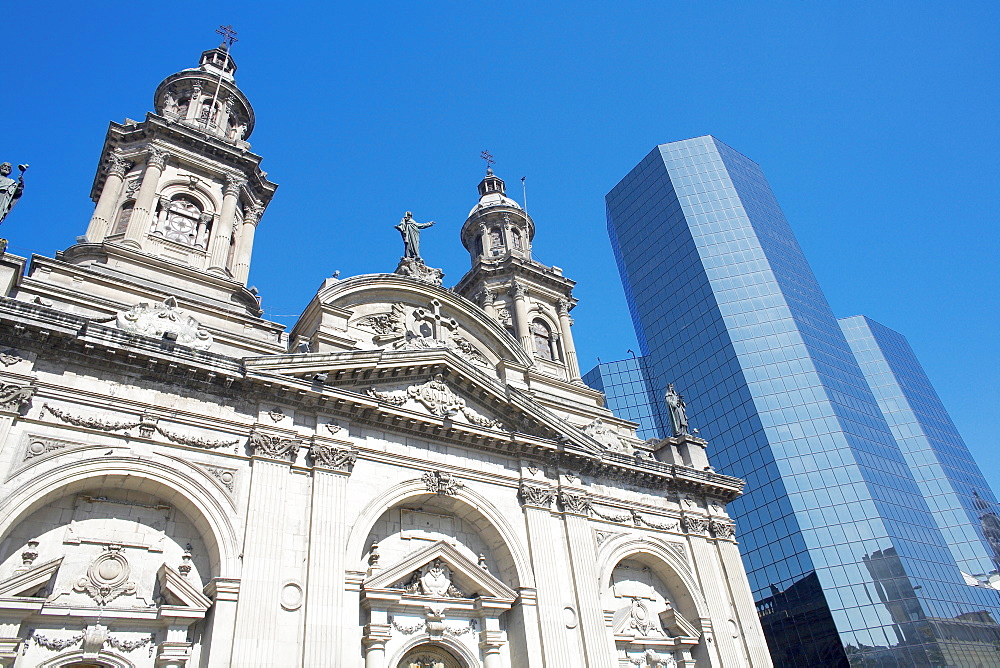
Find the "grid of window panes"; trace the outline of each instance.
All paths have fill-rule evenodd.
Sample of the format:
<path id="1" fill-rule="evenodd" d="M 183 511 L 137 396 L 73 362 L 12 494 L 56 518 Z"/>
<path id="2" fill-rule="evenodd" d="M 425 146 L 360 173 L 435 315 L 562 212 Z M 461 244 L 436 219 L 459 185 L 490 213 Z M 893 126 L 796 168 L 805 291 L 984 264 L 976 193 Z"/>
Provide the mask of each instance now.
<path id="1" fill-rule="evenodd" d="M 997 515 L 997 505 L 994 495 L 904 336 L 864 316 L 854 316 L 839 321 L 854 354 L 937 522 L 960 568 L 966 573 L 986 581 L 996 573 L 1000 557 L 983 534 L 994 532 L 987 515 Z"/>
<path id="2" fill-rule="evenodd" d="M 611 362 L 601 363 L 582 376 L 583 382 L 592 388 L 605 393 L 606 407 L 614 413 L 617 417 L 639 423 L 636 435 L 643 440 L 662 437 L 657 425 L 659 404 L 650 393 L 645 373 L 644 358 L 637 357 Z"/>
<path id="3" fill-rule="evenodd" d="M 996 592 L 966 586 L 856 361 L 758 165 L 708 136 L 657 147 L 607 195 L 609 230 L 654 395 L 660 397 L 669 381 L 686 395 L 691 421 L 710 442 L 710 457 L 720 471 L 747 479 L 747 494 L 729 506 L 737 519 L 745 565 L 758 602 L 815 574 L 846 653 L 859 660 L 886 656 L 905 665 L 932 666 L 943 649 L 929 620 L 960 620 L 977 612 L 1000 613 Z M 966 628 L 968 642 L 947 644 L 948 652 L 960 652 L 959 665 L 1000 636 L 992 623 Z M 830 635 L 819 621 L 815 629 L 802 625 L 803 645 Z"/>

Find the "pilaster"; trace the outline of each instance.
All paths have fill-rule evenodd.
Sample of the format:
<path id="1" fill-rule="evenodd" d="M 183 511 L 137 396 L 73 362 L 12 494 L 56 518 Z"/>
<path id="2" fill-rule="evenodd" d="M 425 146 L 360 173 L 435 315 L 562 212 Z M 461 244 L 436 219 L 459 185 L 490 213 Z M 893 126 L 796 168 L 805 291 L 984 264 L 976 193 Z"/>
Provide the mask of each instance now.
<path id="1" fill-rule="evenodd" d="M 723 625 L 728 626 L 727 621 L 733 614 L 732 606 L 724 580 L 724 574 L 714 549 L 707 536 L 709 522 L 707 518 L 693 515 L 686 515 L 681 519 L 692 550 L 694 564 L 710 613 L 713 628 L 720 627 L 720 632 L 713 634 L 714 642 L 706 643 L 709 650 L 713 648 L 718 655 L 712 658 L 723 666 L 736 668 L 748 665 L 746 654 L 741 650 Z"/>
<path id="2" fill-rule="evenodd" d="M 345 513 L 348 478 L 358 452 L 348 445 L 333 445 L 314 441 L 310 447 L 310 456 L 313 462 L 309 556 L 305 608 L 305 628 L 303 666 L 319 666 L 325 664 L 342 652 L 343 642 L 341 635 L 345 613 L 345 563 L 344 546 L 347 534 L 347 520 Z"/>
<path id="3" fill-rule="evenodd" d="M 244 543 L 242 588 L 237 614 L 234 649 L 232 662 L 233 666 L 275 666 L 287 663 L 276 655 L 276 628 L 278 619 L 281 555 L 284 536 L 282 532 L 286 490 L 290 468 L 290 458 L 300 445 L 300 441 L 263 434 L 254 430 L 248 444 L 251 450 L 251 481 Z"/>
<path id="4" fill-rule="evenodd" d="M 550 508 L 556 493 L 553 487 L 525 482 L 521 484 L 520 492 L 527 528 L 529 546 L 535 579 L 538 584 L 538 613 L 542 655 L 546 668 L 572 668 L 566 631 L 564 627 L 562 606 L 557 591 L 558 573 L 561 566 L 553 549 L 554 540 L 551 531 L 551 517 Z"/>
<path id="5" fill-rule="evenodd" d="M 756 609 L 749 583 L 737 546 L 733 538 L 733 524 L 726 523 L 726 530 L 716 531 L 716 546 L 724 572 L 723 579 L 726 584 L 733 602 L 740 641 L 750 659 L 750 665 L 754 668 L 770 668 L 773 664 L 765 641 L 759 617 L 756 613 Z"/>
<path id="6" fill-rule="evenodd" d="M 211 580 L 205 588 L 205 592 L 213 601 L 213 614 L 210 641 L 203 650 L 208 652 L 206 668 L 229 668 L 231 664 L 240 587 L 239 579 L 217 577 Z"/>

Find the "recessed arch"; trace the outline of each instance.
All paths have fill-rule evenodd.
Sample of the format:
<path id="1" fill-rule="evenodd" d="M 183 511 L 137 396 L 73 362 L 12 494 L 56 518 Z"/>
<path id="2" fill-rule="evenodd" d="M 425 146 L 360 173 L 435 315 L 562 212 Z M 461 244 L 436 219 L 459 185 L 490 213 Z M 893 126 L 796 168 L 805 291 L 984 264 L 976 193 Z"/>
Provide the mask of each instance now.
<path id="1" fill-rule="evenodd" d="M 191 184 L 189 180 L 177 179 L 171 179 L 164 183 L 161 187 L 160 195 L 172 199 L 176 196 L 181 194 L 189 196 L 200 204 L 204 212 L 209 213 L 214 213 L 220 211 L 220 206 L 211 190 L 203 185 L 199 182 L 195 184 Z"/>
<path id="2" fill-rule="evenodd" d="M 503 558 L 509 559 L 517 578 L 512 588 L 535 587 L 530 561 L 522 542 L 502 512 L 483 496 L 467 487 L 458 488 L 456 494 L 445 496 L 438 495 L 439 499 L 447 503 L 460 505 L 471 515 L 478 515 L 495 534 L 499 538 L 507 553 L 497 560 L 503 565 Z M 401 483 L 384 491 L 370 501 L 358 516 L 348 538 L 347 547 L 348 560 L 360 565 L 367 547 L 367 539 L 376 521 L 388 510 L 407 502 L 418 501 L 423 498 L 434 497 L 420 479 Z"/>
<path id="3" fill-rule="evenodd" d="M 624 559 L 635 559 L 643 562 L 650 566 L 670 589 L 676 600 L 672 601 L 686 616 L 694 612 L 699 619 L 706 619 L 711 616 L 697 580 L 685 559 L 665 542 L 648 536 L 630 535 L 622 535 L 606 541 L 598 550 L 599 584 L 602 590 L 610 584 L 613 569 Z"/>
<path id="4" fill-rule="evenodd" d="M 428 645 L 433 648 L 443 648 L 453 655 L 457 660 L 463 664 L 463 668 L 480 668 L 481 664 L 477 657 L 473 655 L 469 649 L 460 643 L 455 641 L 447 636 L 443 636 L 436 638 L 432 638 L 425 633 L 410 638 L 394 655 L 387 665 L 392 668 L 397 668 L 409 652 L 417 650 L 423 645 Z"/>
<path id="5" fill-rule="evenodd" d="M 63 497 L 98 487 L 116 486 L 124 490 L 135 490 L 155 494 L 175 507 L 189 518 L 201 535 L 211 557 L 212 577 L 239 577 L 239 548 L 236 529 L 231 522 L 232 511 L 224 506 L 209 487 L 185 472 L 155 462 L 104 457 L 80 462 L 68 462 L 51 469 L 36 472 L 34 476 L 20 484 L 16 492 L 0 503 L 0 541 L 4 540 L 18 524 L 38 509 Z"/>
<path id="6" fill-rule="evenodd" d="M 41 668 L 76 668 L 77 664 L 84 666 L 96 665 L 111 668 L 134 668 L 135 664 L 122 657 L 104 651 L 100 652 L 96 658 L 84 658 L 83 650 L 76 650 L 56 656 L 38 665 Z"/>

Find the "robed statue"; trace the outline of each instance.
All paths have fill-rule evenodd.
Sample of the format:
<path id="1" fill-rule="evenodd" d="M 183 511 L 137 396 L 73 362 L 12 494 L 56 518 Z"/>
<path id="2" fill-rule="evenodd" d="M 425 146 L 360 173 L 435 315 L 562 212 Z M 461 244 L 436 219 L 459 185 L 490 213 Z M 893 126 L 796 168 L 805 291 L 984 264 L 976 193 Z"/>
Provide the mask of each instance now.
<path id="1" fill-rule="evenodd" d="M 688 435 L 688 419 L 686 413 L 686 404 L 682 395 L 677 392 L 672 382 L 668 387 L 665 398 L 669 410 L 673 435 L 674 436 Z"/>
<path id="2" fill-rule="evenodd" d="M 428 228 L 435 224 L 433 221 L 425 223 L 419 223 L 414 220 L 410 211 L 407 211 L 404 217 L 395 228 L 399 231 L 403 239 L 404 245 L 404 257 L 409 258 L 422 259 L 420 255 L 420 230 Z"/>
<path id="3" fill-rule="evenodd" d="M 8 162 L 3 162 L 0 166 L 0 222 L 1 224 L 22 194 L 24 189 L 23 174 L 28 165 L 19 165 L 20 174 L 17 180 L 8 178 L 12 171 L 12 165 Z"/>

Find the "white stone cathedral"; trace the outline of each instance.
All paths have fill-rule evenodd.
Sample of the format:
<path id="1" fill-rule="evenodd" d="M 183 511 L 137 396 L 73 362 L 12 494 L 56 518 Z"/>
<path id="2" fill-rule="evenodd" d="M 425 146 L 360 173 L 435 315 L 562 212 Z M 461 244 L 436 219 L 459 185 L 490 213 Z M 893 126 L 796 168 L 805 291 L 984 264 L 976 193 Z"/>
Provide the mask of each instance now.
<path id="1" fill-rule="evenodd" d="M 326 280 L 290 332 L 263 318 L 256 292 L 246 285 L 256 227 L 276 190 L 247 141 L 255 128 L 252 106 L 234 83 L 235 64 L 224 46 L 204 52 L 199 67 L 172 74 L 155 89 L 155 114 L 110 125 L 92 192 L 97 207 L 83 237 L 54 258 L 0 258 L 0 612 L 0 665 L 86 668 L 272 666 L 397 668 L 756 667 L 771 666 L 725 505 L 740 494 L 742 481 L 712 472 L 701 439 L 685 435 L 644 443 L 635 437 L 635 424 L 613 417 L 599 393 L 581 383 L 571 332 L 574 282 L 531 258 L 535 224 L 489 170 L 460 236 L 473 267 L 451 290 L 419 256 L 419 228 L 409 215 L 401 224 L 407 251 L 395 272 Z"/>

